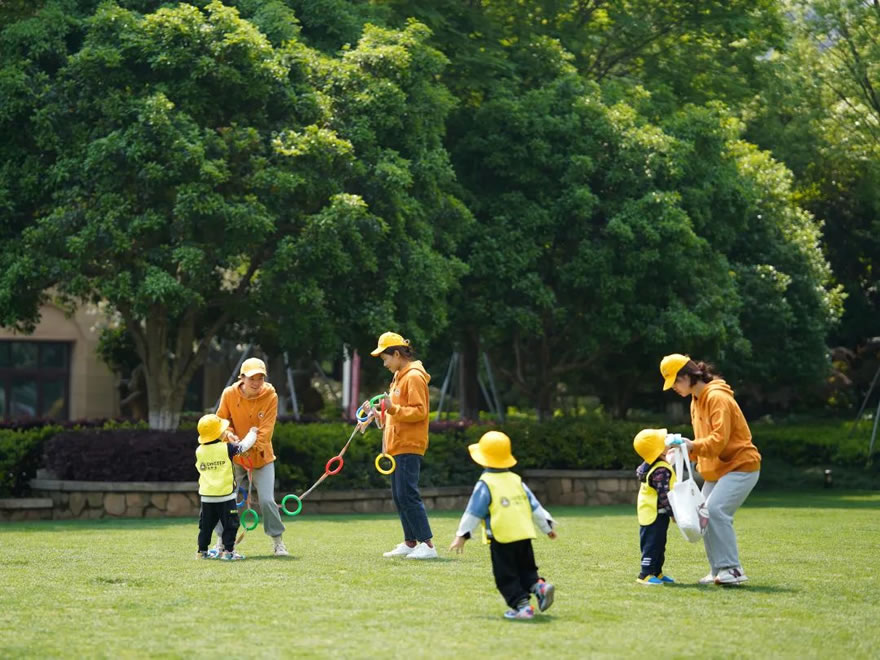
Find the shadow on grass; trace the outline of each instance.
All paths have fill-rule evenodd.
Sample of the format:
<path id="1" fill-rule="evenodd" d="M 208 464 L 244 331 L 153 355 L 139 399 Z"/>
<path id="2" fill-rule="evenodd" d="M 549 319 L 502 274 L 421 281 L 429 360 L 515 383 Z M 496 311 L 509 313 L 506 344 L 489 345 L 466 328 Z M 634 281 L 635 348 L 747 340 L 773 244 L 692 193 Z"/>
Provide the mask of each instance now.
<path id="1" fill-rule="evenodd" d="M 272 555 L 248 555 L 246 551 L 242 548 L 243 553 L 245 556 L 245 561 L 249 562 L 256 561 L 270 560 L 278 562 L 286 562 L 299 561 L 301 557 L 291 556 L 283 556 L 279 557 Z"/>
<path id="2" fill-rule="evenodd" d="M 536 616 L 532 619 L 527 620 L 507 619 L 500 615 L 487 615 L 479 618 L 492 622 L 504 622 L 510 625 L 544 625 L 552 623 L 556 618 L 552 615 L 540 613 L 536 613 Z"/>
<path id="3" fill-rule="evenodd" d="M 800 593 L 799 589 L 769 585 L 742 584 L 736 585 L 721 585 L 690 583 L 681 583 L 679 582 L 673 585 L 664 585 L 663 589 L 685 590 L 688 589 L 709 592 L 715 590 L 722 591 L 726 591 L 730 590 L 734 591 L 739 590 L 746 592 L 751 592 L 771 594 L 777 593 L 781 594 L 786 593 Z"/>

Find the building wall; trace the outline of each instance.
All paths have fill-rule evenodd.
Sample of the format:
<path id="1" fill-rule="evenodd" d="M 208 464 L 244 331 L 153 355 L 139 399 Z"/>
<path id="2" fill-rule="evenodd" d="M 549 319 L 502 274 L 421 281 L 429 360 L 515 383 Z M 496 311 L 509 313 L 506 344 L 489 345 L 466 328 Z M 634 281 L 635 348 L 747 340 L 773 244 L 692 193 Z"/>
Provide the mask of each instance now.
<path id="1" fill-rule="evenodd" d="M 69 419 L 114 417 L 119 415 L 119 395 L 116 385 L 116 375 L 97 357 L 96 350 L 101 325 L 105 320 L 100 311 L 92 306 L 80 308 L 69 318 L 63 310 L 52 304 L 46 304 L 41 311 L 41 319 L 33 334 L 27 335 L 15 333 L 8 329 L 0 327 L 0 340 L 39 341 L 62 341 L 70 343 Z"/>

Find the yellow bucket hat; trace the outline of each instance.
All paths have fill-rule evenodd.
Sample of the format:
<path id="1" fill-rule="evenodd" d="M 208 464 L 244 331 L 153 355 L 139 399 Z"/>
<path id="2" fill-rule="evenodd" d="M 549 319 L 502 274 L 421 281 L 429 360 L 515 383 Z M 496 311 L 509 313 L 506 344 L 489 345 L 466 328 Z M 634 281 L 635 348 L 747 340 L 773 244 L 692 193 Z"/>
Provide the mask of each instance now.
<path id="1" fill-rule="evenodd" d="M 207 414 L 200 418 L 197 426 L 199 434 L 198 442 L 202 444 L 214 441 L 221 437 L 228 427 L 230 423 L 228 419 L 223 419 L 214 414 Z"/>
<path id="2" fill-rule="evenodd" d="M 468 449 L 473 460 L 481 466 L 489 468 L 509 468 L 516 464 L 516 459 L 512 456 L 510 438 L 504 433 L 497 431 L 489 431 L 483 435 L 477 443 L 469 445 Z"/>
<path id="3" fill-rule="evenodd" d="M 638 455 L 644 459 L 649 464 L 654 462 L 665 450 L 665 441 L 667 433 L 667 429 L 644 429 L 635 436 L 633 446 Z"/>
<path id="4" fill-rule="evenodd" d="M 397 346 L 408 346 L 410 342 L 402 337 L 400 334 L 392 332 L 385 332 L 379 337 L 377 346 L 371 353 L 372 356 L 377 356 L 390 347 Z"/>
<path id="5" fill-rule="evenodd" d="M 690 357 L 680 354 L 670 354 L 662 358 L 660 365 L 660 372 L 664 379 L 663 391 L 672 388 L 680 369 L 690 361 Z"/>

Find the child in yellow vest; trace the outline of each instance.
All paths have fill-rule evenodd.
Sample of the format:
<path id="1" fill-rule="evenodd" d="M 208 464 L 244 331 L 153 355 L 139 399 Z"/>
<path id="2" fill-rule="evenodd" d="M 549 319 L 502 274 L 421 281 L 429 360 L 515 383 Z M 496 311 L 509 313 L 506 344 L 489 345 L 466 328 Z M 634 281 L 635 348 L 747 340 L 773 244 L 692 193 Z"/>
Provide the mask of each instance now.
<path id="1" fill-rule="evenodd" d="M 199 473 L 199 492 L 201 501 L 199 527 L 197 559 L 216 558 L 227 560 L 240 560 L 245 558 L 234 550 L 235 537 L 239 528 L 239 516 L 235 502 L 236 494 L 232 457 L 251 449 L 256 439 L 256 428 L 251 428 L 248 434 L 239 442 L 225 443 L 221 441 L 227 433 L 229 421 L 212 414 L 202 416 L 198 423 L 199 445 L 196 451 L 196 467 Z M 222 541 L 225 551 L 216 555 L 208 555 L 208 548 L 214 528 L 218 521 L 223 522 Z"/>
<path id="2" fill-rule="evenodd" d="M 538 576 L 531 542 L 536 536 L 536 526 L 552 539 L 556 538 L 551 517 L 518 475 L 508 469 L 517 463 L 511 452 L 510 438 L 505 434 L 497 431 L 490 431 L 483 435 L 477 443 L 468 446 L 473 461 L 486 468 L 477 483 L 460 522 L 456 536 L 449 549 L 461 554 L 465 542 L 480 523 L 484 525 L 485 538 L 490 545 L 491 559 L 496 586 L 510 608 L 504 615 L 507 619 L 532 619 L 536 613 L 530 603 L 531 594 L 535 594 L 540 611 L 545 611 L 553 602 L 554 586 Z"/>
<path id="3" fill-rule="evenodd" d="M 637 511 L 640 528 L 641 567 L 637 582 L 646 586 L 658 586 L 675 582 L 672 578 L 662 573 L 668 529 L 671 516 L 671 508 L 668 501 L 668 493 L 675 481 L 674 471 L 669 463 L 664 460 L 666 434 L 666 429 L 644 429 L 635 436 L 633 444 L 635 451 L 645 460 L 635 472 L 641 483 L 637 503 Z"/>

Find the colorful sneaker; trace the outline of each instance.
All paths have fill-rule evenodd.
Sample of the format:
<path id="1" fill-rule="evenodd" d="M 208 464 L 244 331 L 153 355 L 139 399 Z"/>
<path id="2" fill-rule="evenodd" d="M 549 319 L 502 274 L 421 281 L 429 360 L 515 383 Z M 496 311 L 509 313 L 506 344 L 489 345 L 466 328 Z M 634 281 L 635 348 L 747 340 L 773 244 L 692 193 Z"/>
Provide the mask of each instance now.
<path id="1" fill-rule="evenodd" d="M 747 581 L 748 579 L 740 568 L 734 567 L 735 568 L 723 569 L 715 576 L 715 584 L 722 585 L 731 585 L 740 584 Z"/>
<path id="2" fill-rule="evenodd" d="M 409 553 L 403 558 L 408 559 L 431 559 L 438 558 L 438 554 L 436 547 L 428 546 L 427 543 L 421 542 Z"/>
<path id="3" fill-rule="evenodd" d="M 656 576 L 665 584 L 675 584 L 676 581 L 672 578 L 661 573 Z"/>
<path id="4" fill-rule="evenodd" d="M 389 558 L 398 557 L 404 557 L 408 555 L 414 551 L 416 546 L 411 547 L 404 543 L 400 543 L 392 550 L 388 552 L 383 553 L 383 557 Z"/>
<path id="5" fill-rule="evenodd" d="M 699 580 L 699 584 L 706 585 L 715 583 L 715 575 L 711 572 Z"/>
<path id="6" fill-rule="evenodd" d="M 526 605 L 517 609 L 510 609 L 504 613 L 504 618 L 512 620 L 530 620 L 534 618 L 535 614 L 534 607 L 530 605 Z"/>
<path id="7" fill-rule="evenodd" d="M 195 559 L 200 560 L 209 558 L 208 553 L 207 551 L 197 551 L 195 558 Z"/>
<path id="8" fill-rule="evenodd" d="M 277 537 L 273 537 L 273 551 L 275 556 L 289 556 L 289 553 L 284 544 L 280 535 Z"/>
<path id="9" fill-rule="evenodd" d="M 222 555 L 225 550 L 222 540 L 218 539 L 216 543 L 213 547 L 208 549 L 207 554 L 209 559 L 218 559 Z"/>
<path id="10" fill-rule="evenodd" d="M 221 554 L 220 559 L 226 561 L 232 561 L 243 560 L 246 558 L 235 550 L 231 551 L 225 551 Z"/>
<path id="11" fill-rule="evenodd" d="M 661 579 L 656 576 L 647 576 L 643 578 L 637 578 L 636 582 L 642 585 L 647 586 L 661 586 L 665 583 Z"/>
<path id="12" fill-rule="evenodd" d="M 548 583 L 542 579 L 534 585 L 532 591 L 536 595 L 538 603 L 538 609 L 542 612 L 547 610 L 552 605 L 554 598 L 555 587 L 552 583 Z"/>

